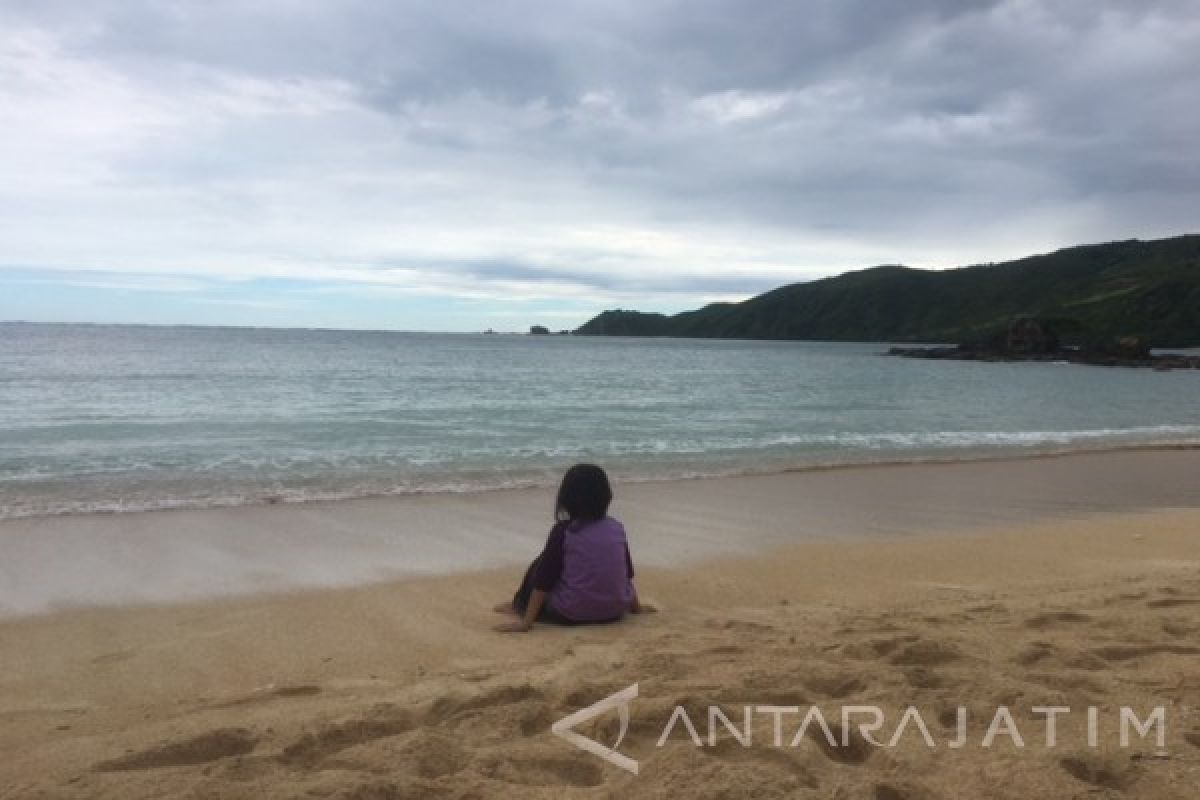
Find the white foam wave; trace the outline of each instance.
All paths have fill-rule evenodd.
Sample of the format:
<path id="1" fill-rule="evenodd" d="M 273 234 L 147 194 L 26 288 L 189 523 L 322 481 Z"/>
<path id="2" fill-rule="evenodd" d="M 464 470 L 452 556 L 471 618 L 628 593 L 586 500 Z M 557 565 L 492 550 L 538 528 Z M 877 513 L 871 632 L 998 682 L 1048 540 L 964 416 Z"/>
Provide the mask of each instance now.
<path id="1" fill-rule="evenodd" d="M 177 509 L 333 501 L 374 496 L 477 492 L 551 486 L 556 482 L 563 466 L 577 460 L 604 460 L 623 481 L 668 480 L 777 472 L 842 465 L 992 458 L 1013 454 L 1047 454 L 1156 446 L 1200 446 L 1200 425 L 1164 425 L 1154 426 L 1056 431 L 839 432 L 826 434 L 778 434 L 762 437 L 731 437 L 678 441 L 609 442 L 584 448 L 568 446 L 506 448 L 460 452 L 458 469 L 449 456 L 419 464 L 399 458 L 408 468 L 401 479 L 393 469 L 378 469 L 386 460 L 374 460 L 375 470 L 359 471 L 357 478 L 336 483 L 339 470 L 329 470 L 328 477 L 297 476 L 294 486 L 281 474 L 265 484 L 244 476 L 242 485 L 212 485 L 213 469 L 202 470 L 209 485 L 204 489 L 178 487 L 196 482 L 176 478 L 169 489 L 150 480 L 123 486 L 93 487 L 93 493 L 79 491 L 31 494 L 20 487 L 35 475 L 0 476 L 0 519 L 88 513 L 122 513 Z M 226 468 L 235 467 L 237 457 L 222 459 Z M 356 463 L 351 455 L 345 455 L 343 466 Z M 260 459 L 246 459 L 258 467 Z"/>

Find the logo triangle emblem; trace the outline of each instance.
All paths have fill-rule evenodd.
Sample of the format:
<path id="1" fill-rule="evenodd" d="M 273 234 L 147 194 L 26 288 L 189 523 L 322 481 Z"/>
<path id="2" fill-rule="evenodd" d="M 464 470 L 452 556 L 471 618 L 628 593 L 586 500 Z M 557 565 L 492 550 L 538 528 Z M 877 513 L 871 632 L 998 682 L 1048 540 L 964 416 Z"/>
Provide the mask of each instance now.
<path id="1" fill-rule="evenodd" d="M 627 732 L 630 720 L 630 702 L 637 698 L 639 685 L 635 683 L 591 705 L 557 721 L 551 727 L 552 733 L 566 740 L 577 747 L 602 758 L 612 764 L 636 775 L 640 769 L 637 761 L 622 754 L 617 751 Z M 612 747 L 608 747 L 573 730 L 577 726 L 598 716 L 614 708 L 618 710 L 620 725 L 618 737 Z"/>

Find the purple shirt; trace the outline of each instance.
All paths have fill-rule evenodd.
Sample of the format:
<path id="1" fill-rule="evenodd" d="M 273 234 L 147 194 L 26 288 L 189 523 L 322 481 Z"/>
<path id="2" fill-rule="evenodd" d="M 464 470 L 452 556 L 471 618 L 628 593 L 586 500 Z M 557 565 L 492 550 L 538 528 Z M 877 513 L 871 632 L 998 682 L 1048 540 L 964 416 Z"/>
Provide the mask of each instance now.
<path id="1" fill-rule="evenodd" d="M 620 617 L 629 609 L 633 595 L 633 568 L 623 525 L 615 519 L 607 517 L 599 520 L 556 524 L 552 529 L 534 575 L 533 587 L 548 592 L 551 607 L 564 617 L 581 622 L 608 620 Z"/>

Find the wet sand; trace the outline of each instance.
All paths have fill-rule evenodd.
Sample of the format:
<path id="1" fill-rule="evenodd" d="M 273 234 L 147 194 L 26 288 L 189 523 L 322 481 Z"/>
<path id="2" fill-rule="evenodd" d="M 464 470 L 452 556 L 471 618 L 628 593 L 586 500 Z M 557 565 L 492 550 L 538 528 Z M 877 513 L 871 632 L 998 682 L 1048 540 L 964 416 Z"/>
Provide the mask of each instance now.
<path id="1" fill-rule="evenodd" d="M 350 587 L 367 583 L 524 564 L 539 549 L 549 525 L 552 489 L 386 497 L 323 503 L 117 514 L 97 514 L 0 521 L 0 616 L 84 606 L 156 603 L 304 588 Z M 990 461 L 837 468 L 780 474 L 618 485 L 613 513 L 627 523 L 638 564 L 670 566 L 815 539 L 977 530 L 1004 525 L 1144 509 L 1200 506 L 1200 449 L 1157 449 Z"/>

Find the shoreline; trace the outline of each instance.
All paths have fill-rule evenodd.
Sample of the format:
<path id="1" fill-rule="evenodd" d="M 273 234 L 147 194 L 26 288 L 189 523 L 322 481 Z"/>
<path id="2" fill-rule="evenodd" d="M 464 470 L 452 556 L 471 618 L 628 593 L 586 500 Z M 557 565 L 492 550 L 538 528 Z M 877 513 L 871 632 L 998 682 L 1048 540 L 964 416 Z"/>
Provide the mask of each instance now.
<path id="1" fill-rule="evenodd" d="M 728 471 L 687 472 L 676 475 L 622 476 L 618 479 L 625 485 L 657 484 L 843 470 L 931 465 L 946 465 L 1022 461 L 1129 452 L 1185 451 L 1200 450 L 1200 438 L 1174 441 L 1112 444 L 1094 447 L 1063 447 L 1056 449 L 1039 449 L 1035 444 L 1024 450 L 1009 446 L 1005 451 L 981 452 L 975 455 L 934 455 L 874 460 L 827 461 L 763 468 L 746 467 Z M 7 516 L 0 509 L 0 526 L 16 521 L 67 518 L 81 516 L 184 512 L 281 506 L 304 506 L 411 497 L 476 495 L 555 488 L 552 481 L 531 480 L 507 485 L 485 485 L 456 488 L 437 487 L 342 493 L 319 494 L 293 499 L 286 496 L 286 490 L 249 499 L 241 498 L 227 502 L 190 503 L 134 508 L 100 508 L 26 513 Z"/>
<path id="2" fill-rule="evenodd" d="M 970 536 L 955 528 L 922 534 L 808 540 L 681 565 L 639 567 L 639 589 L 661 612 L 591 629 L 538 626 L 532 634 L 497 635 L 489 605 L 512 589 L 518 570 L 500 569 L 407 579 L 367 586 L 306 590 L 178 604 L 82 609 L 0 621 L 0 747 L 7 753 L 0 780 L 16 796 L 140 798 L 165 796 L 288 797 L 309 793 L 338 798 L 507 796 L 519 791 L 536 797 L 677 797 L 683 787 L 771 797 L 830 795 L 931 798 L 1068 796 L 1113 788 L 1130 798 L 1190 798 L 1200 760 L 1200 723 L 1183 710 L 1200 706 L 1200 685 L 1194 682 L 1200 571 L 1194 540 L 1200 509 L 1156 509 L 994 526 Z M 707 703 L 734 713 L 745 703 L 822 707 L 879 705 L 893 722 L 909 704 L 920 708 L 939 742 L 952 735 L 945 709 L 968 708 L 971 741 L 980 741 L 994 705 L 1011 706 L 1023 733 L 1041 735 L 1032 706 L 1168 708 L 1166 757 L 1148 740 L 1122 750 L 1107 735 L 1096 749 L 1065 719 L 1058 748 L 925 750 L 913 736 L 898 750 L 841 754 L 808 744 L 781 751 L 768 746 L 769 724 L 760 720 L 755 748 L 694 748 L 681 733 L 661 749 L 653 744 L 673 707 L 682 703 L 701 727 Z M 623 752 L 642 761 L 637 778 L 607 765 L 549 733 L 551 722 L 636 681 L 642 687 Z M 612 741 L 612 729 L 589 734 Z"/>
<path id="3" fill-rule="evenodd" d="M 183 603 L 217 597 L 357 586 L 422 576 L 459 574 L 525 564 L 539 551 L 550 522 L 551 491 L 540 488 L 476 493 L 396 496 L 315 503 L 0 520 L 0 619 L 83 607 Z M 712 557 L 751 556 L 779 546 L 814 540 L 847 540 L 951 531 L 957 534 L 1047 520 L 1158 508 L 1200 506 L 1192 475 L 1200 473 L 1200 447 L 1109 451 L 1012 459 L 842 467 L 743 476 L 619 484 L 613 511 L 627 526 L 638 566 L 660 567 L 701 562 Z"/>

